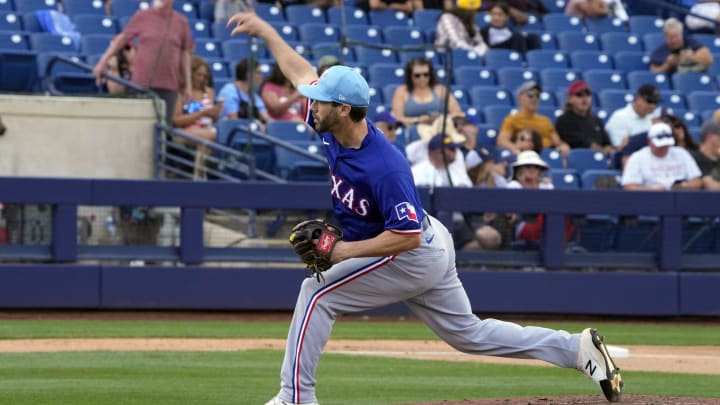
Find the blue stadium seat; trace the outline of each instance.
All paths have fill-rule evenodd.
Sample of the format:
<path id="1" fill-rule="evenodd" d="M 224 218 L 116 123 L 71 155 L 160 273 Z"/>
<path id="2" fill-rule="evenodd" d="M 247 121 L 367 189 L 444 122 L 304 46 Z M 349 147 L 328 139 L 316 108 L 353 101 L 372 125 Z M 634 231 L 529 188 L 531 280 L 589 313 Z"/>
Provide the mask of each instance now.
<path id="1" fill-rule="evenodd" d="M 583 72 L 583 78 L 588 84 L 591 89 L 628 89 L 624 78 L 624 72 L 618 70 L 598 69 L 591 69 Z"/>
<path id="2" fill-rule="evenodd" d="M 314 133 L 306 124 L 294 121 L 289 121 L 277 120 L 266 123 L 266 133 L 275 137 L 289 142 L 292 141 L 310 141 L 314 139 L 317 141 L 317 138 Z"/>
<path id="3" fill-rule="evenodd" d="M 276 175 L 290 181 L 329 182 L 329 171 L 327 163 L 320 162 L 278 145 L 275 146 L 276 168 Z M 290 142 L 295 146 L 302 149 L 311 154 L 320 156 L 324 156 L 324 146 L 318 141 L 311 141 L 296 141 Z"/>
<path id="4" fill-rule="evenodd" d="M 106 16 L 105 5 L 106 2 L 102 0 L 62 0 L 63 12 L 71 17 L 83 14 L 90 15 Z"/>
<path id="5" fill-rule="evenodd" d="M 558 48 L 566 52 L 571 53 L 574 51 L 587 50 L 600 50 L 600 38 L 598 34 L 590 33 L 582 33 L 574 31 L 563 31 L 556 34 L 558 44 Z"/>
<path id="6" fill-rule="evenodd" d="M 613 60 L 615 68 L 622 71 L 629 72 L 637 70 L 643 70 L 647 71 L 649 68 L 649 55 L 642 51 L 619 51 L 614 54 Z"/>
<path id="7" fill-rule="evenodd" d="M 389 9 L 383 10 L 370 10 L 368 13 L 368 24 L 385 27 L 398 26 L 410 26 L 410 21 L 407 15 L 403 12 Z"/>
<path id="8" fill-rule="evenodd" d="M 498 132 L 498 128 L 492 125 L 488 124 L 477 124 L 478 130 L 476 144 L 478 148 L 484 147 L 488 149 L 494 149 L 496 145 L 496 139 Z"/>
<path id="9" fill-rule="evenodd" d="M 643 46 L 645 51 L 650 54 L 656 49 L 665 43 L 664 33 L 660 32 L 654 32 L 652 33 L 647 33 L 642 36 L 643 40 Z"/>
<path id="10" fill-rule="evenodd" d="M 550 91 L 556 90 L 564 93 L 570 83 L 581 78 L 581 74 L 579 70 L 564 68 L 546 68 L 539 71 L 540 79 L 543 89 Z"/>
<path id="11" fill-rule="evenodd" d="M 564 13 L 566 2 L 565 0 L 542 0 L 542 2 L 551 14 L 552 13 Z"/>
<path id="12" fill-rule="evenodd" d="M 662 28 L 664 23 L 663 19 L 656 16 L 646 15 L 631 15 L 629 17 L 628 24 L 629 32 L 632 32 L 642 36 L 649 33 L 658 33 L 662 32 Z"/>
<path id="13" fill-rule="evenodd" d="M 0 31 L 8 31 L 13 32 L 23 31 L 22 19 L 21 15 L 12 11 L 0 11 Z"/>
<path id="14" fill-rule="evenodd" d="M 398 62 L 397 57 L 397 53 L 389 49 L 368 48 L 360 46 L 356 46 L 354 50 L 357 61 L 363 63 L 368 66 L 377 63 L 391 63 L 393 64 Z"/>
<path id="15" fill-rule="evenodd" d="M 468 66 L 460 66 L 462 67 L 455 68 L 453 72 L 454 80 L 455 84 L 464 86 L 470 88 L 476 85 L 493 86 L 497 86 L 497 78 L 494 70 L 479 66 L 474 67 Z"/>
<path id="16" fill-rule="evenodd" d="M 385 40 L 385 43 L 400 47 L 416 47 L 425 44 L 425 37 L 423 32 L 418 28 L 406 26 L 386 26 L 383 30 L 383 36 Z"/>
<path id="17" fill-rule="evenodd" d="M 136 11 L 140 9 L 146 9 L 150 7 L 150 1 L 143 1 L 139 2 L 136 0 L 112 0 L 110 6 L 111 14 L 118 18 L 125 17 L 129 17 L 135 14 Z"/>
<path id="18" fill-rule="evenodd" d="M 581 176 L 585 171 L 593 169 L 597 170 L 608 169 L 608 160 L 603 152 L 587 148 L 572 148 L 568 153 L 566 157 L 568 169 L 575 169 Z"/>
<path id="19" fill-rule="evenodd" d="M 677 108 L 669 109 L 669 111 L 676 116 L 682 119 L 688 127 L 700 126 L 702 123 L 702 118 L 701 111 L 697 112 L 689 110 L 685 110 Z"/>
<path id="20" fill-rule="evenodd" d="M 331 55 L 335 56 L 344 63 L 348 63 L 356 61 L 356 59 L 352 48 L 344 47 L 342 48 L 338 47 L 338 43 L 334 42 L 319 42 L 312 45 L 311 50 L 312 59 L 316 61 L 320 58 L 326 55 Z"/>
<path id="21" fill-rule="evenodd" d="M 203 19 L 197 19 L 191 20 L 189 19 L 188 21 L 192 37 L 195 39 L 203 38 L 207 39 L 212 37 L 210 30 L 211 25 L 207 21 Z"/>
<path id="22" fill-rule="evenodd" d="M 317 7 L 313 7 L 301 4 L 296 4 L 294 5 L 289 5 L 284 9 L 287 22 L 298 26 L 305 23 L 328 23 L 324 9 Z"/>
<path id="23" fill-rule="evenodd" d="M 35 32 L 43 32 L 43 28 L 41 27 L 39 22 L 34 12 L 28 12 L 23 14 L 22 15 L 22 22 L 24 31 L 32 33 Z"/>
<path id="24" fill-rule="evenodd" d="M 621 171 L 612 169 L 586 169 L 581 176 L 581 188 L 586 189 L 594 190 L 601 189 L 621 189 Z"/>
<path id="25" fill-rule="evenodd" d="M 642 39 L 640 36 L 634 33 L 616 32 L 608 32 L 602 34 L 600 38 L 601 42 L 601 50 L 613 53 L 624 51 L 632 51 L 641 52 L 645 50 Z"/>
<path id="26" fill-rule="evenodd" d="M 207 57 L 209 58 L 205 58 L 210 68 L 213 79 L 217 77 L 220 78 L 231 79 L 234 75 L 234 69 L 231 70 L 229 62 L 224 59 L 220 58 Z M 219 89 L 216 90 L 219 91 Z"/>
<path id="27" fill-rule="evenodd" d="M 625 107 L 626 105 L 634 100 L 634 92 L 624 89 L 600 89 L 598 92 L 598 99 L 600 107 L 608 111 L 614 111 L 617 109 Z"/>
<path id="28" fill-rule="evenodd" d="M 383 86 L 389 84 L 404 84 L 404 69 L 397 64 L 376 63 L 369 66 L 368 69 L 368 81 L 371 86 Z"/>
<path id="29" fill-rule="evenodd" d="M 549 32 L 558 33 L 566 31 L 572 31 L 576 33 L 582 32 L 584 29 L 581 19 L 566 15 L 563 13 L 550 13 L 543 16 L 542 22 L 545 30 Z"/>
<path id="30" fill-rule="evenodd" d="M 475 67 L 484 65 L 483 58 L 475 52 L 459 48 L 457 48 L 450 51 L 452 55 L 451 55 L 453 64 L 452 65 L 453 67 L 470 66 Z"/>
<path id="31" fill-rule="evenodd" d="M 52 10 L 58 10 L 58 0 L 21 0 L 19 1 L 15 0 L 15 10 L 21 13 L 33 12 L 37 10 L 43 10 L 47 9 Z"/>
<path id="32" fill-rule="evenodd" d="M 536 112 L 537 114 L 547 116 L 553 123 L 562 113 L 562 109 L 558 108 L 554 100 L 554 95 L 549 92 L 543 91 L 540 96 L 541 98 L 541 104 L 538 108 Z"/>
<path id="33" fill-rule="evenodd" d="M 393 83 L 382 86 L 376 87 L 369 87 L 369 90 L 371 103 L 386 104 L 391 104 L 392 98 L 394 94 L 395 90 L 399 85 L 398 83 Z"/>
<path id="34" fill-rule="evenodd" d="M 371 44 L 376 45 L 384 42 L 382 27 L 376 26 L 354 24 L 345 26 L 345 34 L 348 41 L 360 42 L 366 44 Z"/>
<path id="35" fill-rule="evenodd" d="M 528 30 L 524 31 L 529 34 L 533 33 L 537 35 L 540 41 L 541 47 L 543 49 L 558 49 L 558 45 L 556 35 L 553 33 L 541 31 L 535 32 Z"/>
<path id="36" fill-rule="evenodd" d="M 550 169 L 550 174 L 553 185 L 555 189 L 580 189 L 580 178 L 578 172 L 574 169 Z"/>
<path id="37" fill-rule="evenodd" d="M 544 148 L 540 154 L 541 159 L 549 165 L 552 170 L 560 170 L 565 169 L 565 165 L 564 160 L 562 156 L 558 151 L 553 148 Z"/>
<path id="38" fill-rule="evenodd" d="M 507 105 L 491 105 L 489 104 L 481 108 L 485 118 L 485 122 L 493 128 L 498 129 L 500 128 L 502 123 L 507 116 L 515 112 L 516 110 L 513 106 Z"/>
<path id="39" fill-rule="evenodd" d="M 341 26 L 344 24 L 351 25 L 366 25 L 370 24 L 367 13 L 363 10 L 358 8 L 350 7 L 345 3 L 345 7 L 339 7 L 335 6 L 327 9 L 327 19 L 329 23 Z M 344 22 L 343 19 L 343 12 L 344 14 Z"/>
<path id="40" fill-rule="evenodd" d="M 613 58 L 612 54 L 598 50 L 577 50 L 570 53 L 570 59 L 571 63 L 570 65 L 573 69 L 583 71 L 593 69 L 614 69 Z"/>
<path id="41" fill-rule="evenodd" d="M 626 32 L 626 27 L 622 20 L 616 17 L 606 16 L 607 17 L 589 18 L 585 18 L 584 21 L 585 26 L 588 32 L 599 33 L 622 32 Z"/>
<path id="42" fill-rule="evenodd" d="M 261 59 L 267 57 L 265 49 L 255 44 L 250 44 L 247 40 L 241 39 L 232 39 L 221 42 L 222 55 L 226 60 L 237 61 L 250 56 L 255 51 L 258 58 Z"/>
<path id="43" fill-rule="evenodd" d="M 270 22 L 270 25 L 273 26 L 285 41 L 296 41 L 300 40 L 299 31 L 298 26 L 292 23 L 288 22 L 280 22 L 276 21 L 274 22 Z"/>
<path id="44" fill-rule="evenodd" d="M 199 14 L 195 3 L 191 1 L 183 0 L 175 0 L 173 4 L 174 10 L 180 13 L 190 20 L 194 20 L 199 18 Z"/>
<path id="45" fill-rule="evenodd" d="M 17 32 L 4 32 L 0 31 L 0 50 L 11 50 L 20 51 L 29 50 L 30 46 L 29 37 L 23 33 Z"/>
<path id="46" fill-rule="evenodd" d="M 83 35 L 81 38 L 81 50 L 85 55 L 103 54 L 107 49 L 109 45 L 113 38 L 112 35 L 95 34 L 93 35 Z"/>
<path id="47" fill-rule="evenodd" d="M 79 44 L 76 45 L 70 36 L 64 36 L 47 33 L 34 33 L 30 35 L 30 46 L 32 50 L 39 52 L 75 52 L 79 50 Z"/>
<path id="48" fill-rule="evenodd" d="M 230 34 L 231 30 L 227 28 L 225 22 L 213 22 L 210 27 L 212 39 L 213 38 L 220 41 L 228 40 L 234 38 Z"/>
<path id="49" fill-rule="evenodd" d="M 424 50 L 410 50 L 398 53 L 399 63 L 404 65 L 414 58 L 418 57 L 422 57 L 427 59 L 434 65 L 439 79 L 443 79 L 445 75 L 441 73 L 441 68 L 437 66 L 442 66 L 442 62 L 439 53 L 437 53 L 432 49 L 426 49 Z"/>
<path id="50" fill-rule="evenodd" d="M 21 92 L 26 92 L 28 93 L 33 91 L 37 82 L 37 58 L 36 52 L 25 50 L 12 50 L 0 49 L 0 91 Z"/>
<path id="51" fill-rule="evenodd" d="M 118 32 L 118 21 L 113 17 L 100 15 L 86 14 L 75 15 L 72 19 L 77 31 L 83 35 L 93 34 L 116 35 Z"/>
<path id="52" fill-rule="evenodd" d="M 687 109 L 688 107 L 686 96 L 681 92 L 673 90 L 660 90 L 660 95 L 662 108 L 663 107 L 679 109 Z"/>
<path id="53" fill-rule="evenodd" d="M 565 52 L 556 50 L 547 50 L 539 49 L 537 50 L 531 50 L 527 52 L 525 56 L 529 67 L 539 70 L 546 68 L 568 68 L 570 64 L 568 56 Z"/>
<path id="54" fill-rule="evenodd" d="M 715 82 L 712 76 L 702 73 L 687 72 L 689 73 L 676 73 L 671 76 L 673 89 L 687 94 L 694 91 L 704 91 L 710 89 L 715 89 Z"/>
<path id="55" fill-rule="evenodd" d="M 217 142 L 223 145 L 245 152 L 251 150 L 256 160 L 256 168 L 271 173 L 275 171 L 275 151 L 272 143 L 253 136 L 252 141 L 248 141 L 248 131 L 242 128 L 254 127 L 255 132 L 259 130 L 257 124 L 245 119 L 224 119 L 217 122 L 216 126 L 217 130 Z M 247 178 L 245 175 L 233 168 L 230 162 L 220 167 L 220 170 L 231 175 L 241 178 Z"/>
<path id="56" fill-rule="evenodd" d="M 666 73 L 656 73 L 645 70 L 637 70 L 627 73 L 626 77 L 628 88 L 632 90 L 636 90 L 644 84 L 650 83 L 656 86 L 660 90 L 669 90 L 672 88 L 670 78 Z"/>
<path id="57" fill-rule="evenodd" d="M 214 10 L 215 6 L 213 2 L 204 1 L 200 3 L 199 12 L 200 18 L 205 20 L 211 22 L 215 21 Z"/>
<path id="58" fill-rule="evenodd" d="M 338 42 L 340 38 L 340 32 L 337 26 L 330 24 L 308 23 L 299 26 L 300 40 L 307 44 L 313 44 L 319 42 Z"/>
<path id="59" fill-rule="evenodd" d="M 486 67 L 494 69 L 498 69 L 508 67 L 519 67 L 523 66 L 523 56 L 518 52 L 507 49 L 495 48 L 487 51 L 483 58 Z"/>
<path id="60" fill-rule="evenodd" d="M 436 9 L 431 9 L 424 9 L 416 10 L 413 14 L 413 26 L 425 31 L 434 30 L 437 25 L 437 20 L 442 12 L 442 10 Z"/>
<path id="61" fill-rule="evenodd" d="M 255 13 L 262 17 L 265 21 L 287 22 L 282 9 L 279 7 L 271 3 L 263 3 L 257 2 L 254 6 Z"/>
<path id="62" fill-rule="evenodd" d="M 533 14 L 528 14 L 528 19 L 526 24 L 522 26 L 522 31 L 529 30 L 537 31 L 540 30 L 545 30 L 544 24 L 541 17 Z M 486 18 L 487 24 L 490 24 L 490 18 L 489 14 L 486 14 Z"/>
<path id="63" fill-rule="evenodd" d="M 713 91 L 703 90 L 705 91 L 694 91 L 686 94 L 687 102 L 689 109 L 695 111 L 701 111 L 712 110 L 720 108 L 720 96 L 717 92 Z"/>
<path id="64" fill-rule="evenodd" d="M 0 0 L 0 11 L 15 11 L 13 0 Z"/>
<path id="65" fill-rule="evenodd" d="M 451 93 L 455 98 L 458 102 L 460 106 L 463 111 L 469 107 L 471 103 L 471 98 L 469 92 L 467 88 L 463 86 L 453 85 L 451 88 Z"/>
<path id="66" fill-rule="evenodd" d="M 499 105 L 514 106 L 514 99 L 512 94 L 509 90 L 502 87 L 494 86 L 472 86 L 469 91 L 471 104 L 476 106 L 495 105 Z"/>
<path id="67" fill-rule="evenodd" d="M 531 80 L 539 82 L 539 73 L 536 69 L 517 67 L 508 67 L 497 71 L 498 84 L 508 89 L 514 93 L 517 88 L 525 82 Z"/>
<path id="68" fill-rule="evenodd" d="M 711 53 L 720 53 L 720 39 L 717 35 L 713 34 L 693 34 L 692 37 L 707 47 Z"/>
<path id="69" fill-rule="evenodd" d="M 195 47 L 194 54 L 200 56 L 204 58 L 222 58 L 223 56 L 222 48 L 220 42 L 213 39 L 203 38 L 195 39 Z"/>

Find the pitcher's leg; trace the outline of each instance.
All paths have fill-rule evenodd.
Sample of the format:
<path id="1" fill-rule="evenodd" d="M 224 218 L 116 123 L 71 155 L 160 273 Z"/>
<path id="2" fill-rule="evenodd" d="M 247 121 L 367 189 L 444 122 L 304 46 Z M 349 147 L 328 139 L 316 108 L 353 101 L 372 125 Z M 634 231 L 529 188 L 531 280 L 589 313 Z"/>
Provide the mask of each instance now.
<path id="1" fill-rule="evenodd" d="M 466 353 L 518 358 L 527 358 L 543 360 L 562 367 L 575 368 L 579 343 L 579 335 L 566 332 L 537 327 L 523 327 L 514 323 L 491 319 L 482 320 L 472 313 L 470 302 L 455 270 L 451 269 L 447 274 L 444 280 L 434 288 L 419 296 L 406 301 L 412 310 L 442 339 L 458 350 Z"/>

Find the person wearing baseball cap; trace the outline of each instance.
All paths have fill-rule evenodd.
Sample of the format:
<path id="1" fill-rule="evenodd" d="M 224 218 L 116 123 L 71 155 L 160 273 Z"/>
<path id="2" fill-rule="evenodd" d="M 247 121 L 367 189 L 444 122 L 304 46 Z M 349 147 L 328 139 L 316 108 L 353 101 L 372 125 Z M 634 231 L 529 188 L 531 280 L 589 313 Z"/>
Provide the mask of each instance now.
<path id="1" fill-rule="evenodd" d="M 608 157 L 614 150 L 604 127 L 604 122 L 592 112 L 592 91 L 584 80 L 575 80 L 568 86 L 566 102 L 563 107 L 563 113 L 556 119 L 555 127 L 561 139 L 567 143 L 570 148 L 589 148 L 604 152 Z"/>
<path id="2" fill-rule="evenodd" d="M 517 102 L 519 106 L 518 111 L 514 114 L 508 115 L 502 122 L 496 142 L 497 146 L 509 149 L 517 155 L 520 151 L 512 141 L 512 135 L 524 128 L 533 128 L 541 135 L 544 148 L 554 147 L 564 156 L 570 149 L 568 145 L 559 136 L 552 122 L 549 117 L 537 113 L 542 93 L 542 89 L 538 83 L 534 81 L 526 81 L 516 90 Z"/>
<path id="3" fill-rule="evenodd" d="M 653 119 L 659 117 L 661 112 L 659 105 L 661 100 L 659 90 L 656 86 L 650 83 L 646 83 L 639 87 L 635 94 L 633 102 L 628 104 L 624 107 L 614 111 L 606 122 L 605 129 L 613 146 L 617 149 L 621 149 L 628 141 L 630 136 L 638 134 L 647 131 L 653 123 Z"/>
<path id="4" fill-rule="evenodd" d="M 700 130 L 701 141 L 698 150 L 690 151 L 691 154 L 700 168 L 702 175 L 703 188 L 710 190 L 720 190 L 720 122 L 711 119 L 704 122 Z"/>
<path id="5" fill-rule="evenodd" d="M 632 154 L 627 161 L 622 176 L 622 185 L 625 190 L 666 190 L 675 189 L 690 190 L 702 188 L 701 172 L 695 161 L 688 151 L 675 145 L 675 140 L 670 126 L 662 121 L 652 125 L 647 133 L 647 146 Z"/>
<path id="6" fill-rule="evenodd" d="M 397 131 L 399 126 L 399 122 L 393 114 L 391 110 L 387 109 L 380 112 L 375 115 L 372 120 L 376 127 L 383 132 L 390 142 L 395 143 L 397 136 Z"/>

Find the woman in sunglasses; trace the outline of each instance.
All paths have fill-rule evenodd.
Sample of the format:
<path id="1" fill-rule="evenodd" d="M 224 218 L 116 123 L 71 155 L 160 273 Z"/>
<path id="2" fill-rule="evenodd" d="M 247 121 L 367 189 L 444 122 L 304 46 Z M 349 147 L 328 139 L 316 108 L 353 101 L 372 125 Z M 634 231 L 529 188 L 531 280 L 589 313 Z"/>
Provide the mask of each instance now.
<path id="1" fill-rule="evenodd" d="M 447 88 L 439 82 L 434 68 L 429 60 L 424 57 L 417 57 L 410 60 L 405 67 L 405 84 L 398 86 L 393 94 L 392 103 L 392 112 L 398 120 L 408 128 L 420 124 L 426 124 L 430 125 L 441 115 L 445 112 L 444 104 Z M 450 93 L 448 97 L 447 113 L 451 116 L 459 116 L 464 114 L 456 98 Z"/>

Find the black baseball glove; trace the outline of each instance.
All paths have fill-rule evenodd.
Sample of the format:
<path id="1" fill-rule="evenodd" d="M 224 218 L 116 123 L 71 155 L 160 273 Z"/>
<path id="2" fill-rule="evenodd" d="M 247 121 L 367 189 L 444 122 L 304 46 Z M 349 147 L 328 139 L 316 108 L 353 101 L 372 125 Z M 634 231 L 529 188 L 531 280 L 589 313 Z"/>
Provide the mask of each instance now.
<path id="1" fill-rule="evenodd" d="M 330 258 L 333 249 L 336 243 L 342 239 L 342 231 L 338 228 L 331 225 L 320 219 L 313 219 L 304 221 L 294 226 L 289 236 L 289 240 L 292 245 L 294 250 L 300 257 L 310 271 L 320 280 L 321 273 L 329 269 L 332 265 Z"/>

